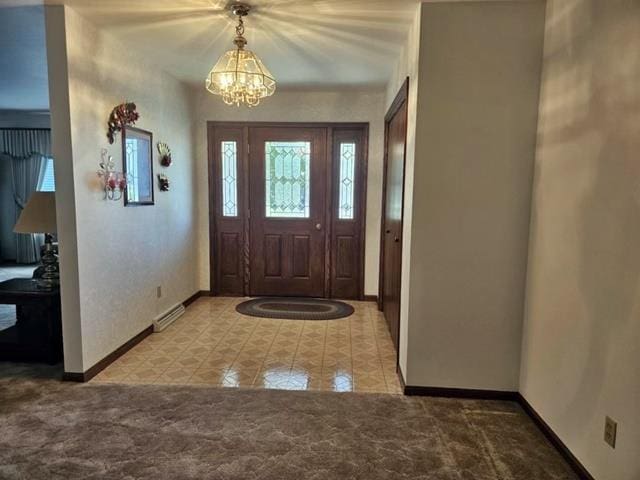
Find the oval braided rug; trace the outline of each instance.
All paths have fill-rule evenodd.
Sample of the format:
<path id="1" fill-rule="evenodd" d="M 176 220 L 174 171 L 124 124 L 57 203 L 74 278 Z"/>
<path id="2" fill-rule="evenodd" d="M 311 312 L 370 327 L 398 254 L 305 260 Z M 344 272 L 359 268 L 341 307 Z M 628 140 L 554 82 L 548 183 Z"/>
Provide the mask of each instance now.
<path id="1" fill-rule="evenodd" d="M 306 320 L 326 320 L 342 318 L 350 316 L 354 311 L 353 307 L 346 303 L 339 301 L 325 299 L 276 297 L 271 298 L 267 297 L 263 297 L 246 301 L 241 303 L 236 306 L 236 310 L 242 314 L 257 317 L 283 319 Z"/>

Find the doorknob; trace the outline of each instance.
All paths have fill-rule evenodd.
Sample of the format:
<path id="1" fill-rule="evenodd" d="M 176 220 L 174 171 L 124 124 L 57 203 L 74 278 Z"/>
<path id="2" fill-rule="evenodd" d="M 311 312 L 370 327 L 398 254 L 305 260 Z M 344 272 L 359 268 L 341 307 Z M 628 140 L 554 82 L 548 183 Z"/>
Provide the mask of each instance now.
<path id="1" fill-rule="evenodd" d="M 320 230 L 322 229 L 322 225 L 319 223 L 318 222 L 315 226 L 316 230 Z"/>
<path id="2" fill-rule="evenodd" d="M 394 239 L 394 242 L 399 242 L 399 238 L 397 235 Z"/>

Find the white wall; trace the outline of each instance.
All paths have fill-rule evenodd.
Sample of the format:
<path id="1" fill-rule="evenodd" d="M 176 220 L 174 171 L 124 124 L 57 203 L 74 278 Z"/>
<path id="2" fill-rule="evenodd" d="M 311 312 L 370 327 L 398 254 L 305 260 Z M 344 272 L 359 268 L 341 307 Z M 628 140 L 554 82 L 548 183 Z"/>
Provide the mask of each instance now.
<path id="1" fill-rule="evenodd" d="M 325 91 L 303 90 L 279 90 L 271 97 L 264 100 L 259 107 L 251 108 L 228 106 L 222 102 L 221 98 L 210 94 L 205 90 L 204 85 L 195 86 L 193 91 L 197 106 L 195 119 L 197 131 L 198 205 L 199 229 L 199 283 L 202 290 L 210 289 L 209 262 L 209 236 L 208 213 L 209 209 L 207 144 L 206 121 L 336 122 L 369 122 L 369 142 L 365 262 L 365 295 L 377 295 L 378 281 L 382 162 L 384 138 L 384 92 L 380 90 L 357 90 Z"/>
<path id="2" fill-rule="evenodd" d="M 484 389 L 513 391 L 518 389 L 521 337 L 538 98 L 542 55 L 544 2 L 423 3 L 419 61 L 419 73 L 414 162 L 410 238 L 409 281 L 402 284 L 409 297 L 406 381 L 409 385 Z"/>
<path id="3" fill-rule="evenodd" d="M 84 371 L 151 324 L 154 317 L 187 298 L 197 290 L 195 177 L 192 149 L 192 106 L 189 89 L 174 78 L 145 63 L 131 48 L 99 30 L 69 7 L 46 7 L 53 143 L 56 165 L 58 220 L 60 231 L 65 370 L 73 372 Z M 171 181 L 171 192 L 160 192 L 155 184 L 155 206 L 123 208 L 123 202 L 104 201 L 96 174 L 102 148 L 107 147 L 121 170 L 121 136 L 110 146 L 106 138 L 106 124 L 111 108 L 125 100 L 136 101 L 141 117 L 136 126 L 153 132 L 154 142 L 163 141 L 170 144 L 175 165 L 166 171 Z M 154 173 L 161 171 L 154 146 Z M 156 288 L 161 285 L 164 297 L 156 299 Z"/>
<path id="4" fill-rule="evenodd" d="M 533 204 L 520 391 L 596 479 L 637 480 L 640 476 L 640 211 L 640 2 L 616 0 L 548 0 L 547 21 Z M 618 441 L 615 450 L 603 442 L 605 414 L 618 421 Z"/>

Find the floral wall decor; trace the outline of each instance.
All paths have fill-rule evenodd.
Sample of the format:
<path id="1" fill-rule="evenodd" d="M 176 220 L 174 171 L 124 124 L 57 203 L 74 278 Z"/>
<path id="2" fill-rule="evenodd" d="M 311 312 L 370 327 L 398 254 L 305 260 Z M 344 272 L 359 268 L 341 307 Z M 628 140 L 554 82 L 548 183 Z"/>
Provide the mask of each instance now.
<path id="1" fill-rule="evenodd" d="M 169 147 L 166 143 L 158 142 L 157 149 L 159 154 L 159 158 L 160 164 L 164 167 L 168 167 L 172 165 L 172 160 L 171 151 Z"/>
<path id="2" fill-rule="evenodd" d="M 159 187 L 160 191 L 169 191 L 170 187 L 170 183 L 168 177 L 164 174 L 158 174 Z"/>
<path id="3" fill-rule="evenodd" d="M 136 110 L 136 104 L 132 102 L 125 102 L 115 107 L 110 114 L 108 122 L 108 129 L 107 136 L 110 144 L 113 144 L 115 140 L 115 134 L 123 129 L 123 127 L 129 125 L 134 125 L 139 118 L 139 114 Z"/>

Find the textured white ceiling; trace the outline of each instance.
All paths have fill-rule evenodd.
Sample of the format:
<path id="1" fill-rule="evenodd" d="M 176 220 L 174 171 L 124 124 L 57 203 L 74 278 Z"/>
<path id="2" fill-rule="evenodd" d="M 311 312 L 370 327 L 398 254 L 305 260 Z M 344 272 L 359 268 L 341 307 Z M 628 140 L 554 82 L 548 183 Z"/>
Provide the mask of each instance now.
<path id="1" fill-rule="evenodd" d="M 245 20 L 248 48 L 256 52 L 275 76 L 280 86 L 385 85 L 406 36 L 416 0 L 249 0 L 253 10 Z M 143 52 L 150 61 L 185 81 L 202 83 L 208 72 L 220 55 L 232 47 L 236 20 L 229 10 L 229 0 L 48 0 L 47 3 L 66 3 L 96 24 L 116 34 L 123 40 Z"/>

